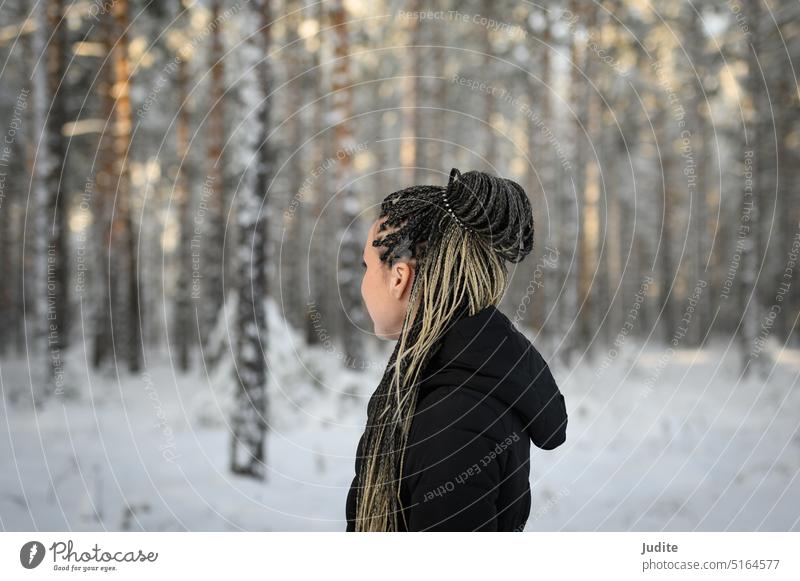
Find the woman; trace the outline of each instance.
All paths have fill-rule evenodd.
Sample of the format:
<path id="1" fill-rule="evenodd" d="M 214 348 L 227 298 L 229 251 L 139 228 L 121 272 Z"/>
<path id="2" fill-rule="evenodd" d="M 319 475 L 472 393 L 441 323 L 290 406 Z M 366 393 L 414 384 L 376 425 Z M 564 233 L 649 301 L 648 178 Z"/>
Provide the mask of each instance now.
<path id="1" fill-rule="evenodd" d="M 474 171 L 463 174 L 453 168 L 447 187 L 415 186 L 391 194 L 384 199 L 378 219 L 372 224 L 364 250 L 362 295 L 379 338 L 397 341 L 381 382 L 369 402 L 367 425 L 358 446 L 355 476 L 347 497 L 347 531 L 522 531 L 531 509 L 529 478 L 530 440 L 541 449 L 554 449 L 566 440 L 567 415 L 564 400 L 542 356 L 497 307 L 507 286 L 507 262 L 518 263 L 533 249 L 533 215 L 525 191 L 516 182 Z"/>

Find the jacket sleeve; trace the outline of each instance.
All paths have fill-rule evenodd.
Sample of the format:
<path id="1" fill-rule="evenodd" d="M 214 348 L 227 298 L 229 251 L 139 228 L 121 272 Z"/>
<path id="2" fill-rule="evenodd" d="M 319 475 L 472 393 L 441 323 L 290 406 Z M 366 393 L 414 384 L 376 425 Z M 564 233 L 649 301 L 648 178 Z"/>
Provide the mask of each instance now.
<path id="1" fill-rule="evenodd" d="M 355 488 L 357 484 L 358 475 L 356 475 L 352 480 L 346 499 L 346 525 L 345 532 L 355 532 L 355 516 L 356 512 L 355 497 L 356 492 Z"/>
<path id="2" fill-rule="evenodd" d="M 356 448 L 355 471 L 354 477 L 352 478 L 350 487 L 347 494 L 345 511 L 346 521 L 346 532 L 355 532 L 355 521 L 357 508 L 356 501 L 358 480 L 358 476 L 363 452 L 365 433 L 362 433 Z"/>
<path id="3" fill-rule="evenodd" d="M 551 450 L 566 442 L 566 435 L 568 419 L 564 396 L 560 391 L 547 363 L 539 355 L 540 367 L 536 375 L 536 381 L 534 385 L 534 392 L 538 398 L 539 402 L 537 415 L 530 429 L 532 440 L 537 447 L 544 450 Z"/>
<path id="4" fill-rule="evenodd" d="M 475 405 L 475 401 L 452 393 L 422 414 L 415 416 L 405 454 L 403 471 L 408 489 L 409 504 L 405 508 L 408 531 L 494 531 L 498 529 L 496 504 L 498 498 L 503 464 L 502 449 L 487 433 L 482 433 L 480 427 L 488 425 L 492 421 L 476 421 L 480 412 L 468 410 Z"/>

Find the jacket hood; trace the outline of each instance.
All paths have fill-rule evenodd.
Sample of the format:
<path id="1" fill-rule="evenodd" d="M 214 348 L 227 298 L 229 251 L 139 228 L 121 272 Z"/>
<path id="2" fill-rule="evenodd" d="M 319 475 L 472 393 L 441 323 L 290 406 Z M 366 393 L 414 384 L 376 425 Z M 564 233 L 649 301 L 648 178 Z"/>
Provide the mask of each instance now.
<path id="1" fill-rule="evenodd" d="M 512 322 L 494 306 L 489 306 L 472 316 L 464 316 L 455 320 L 443 335 L 441 345 L 421 377 L 420 390 L 441 386 L 453 386 L 459 389 L 473 390 L 497 400 L 504 409 L 511 409 L 521 419 L 530 438 L 537 447 L 548 450 L 561 445 L 566 439 L 567 414 L 564 400 L 546 362 L 528 339 L 518 331 Z"/>

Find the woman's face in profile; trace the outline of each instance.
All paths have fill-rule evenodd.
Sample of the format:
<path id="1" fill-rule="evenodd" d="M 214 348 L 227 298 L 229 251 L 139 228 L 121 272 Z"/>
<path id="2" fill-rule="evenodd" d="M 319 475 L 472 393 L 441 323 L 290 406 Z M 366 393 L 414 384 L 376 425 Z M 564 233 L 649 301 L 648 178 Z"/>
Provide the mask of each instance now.
<path id="1" fill-rule="evenodd" d="M 414 270 L 407 261 L 401 260 L 390 267 L 380 260 L 381 249 L 372 245 L 379 225 L 384 219 L 377 219 L 370 227 L 363 251 L 363 265 L 365 269 L 361 287 L 362 297 L 373 324 L 375 335 L 384 340 L 398 340 L 408 304 L 408 300 L 413 280 Z"/>

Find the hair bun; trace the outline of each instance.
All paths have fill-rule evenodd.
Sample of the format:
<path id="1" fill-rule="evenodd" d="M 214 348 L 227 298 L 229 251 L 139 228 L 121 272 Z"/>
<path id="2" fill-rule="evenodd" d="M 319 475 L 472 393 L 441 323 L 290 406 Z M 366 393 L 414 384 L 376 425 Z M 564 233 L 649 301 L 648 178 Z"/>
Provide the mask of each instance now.
<path id="1" fill-rule="evenodd" d="M 457 169 L 453 167 L 446 190 L 446 195 L 457 218 L 467 227 L 485 238 L 496 252 L 507 261 L 514 263 L 521 261 L 532 251 L 534 240 L 534 219 L 528 196 L 522 187 L 514 181 L 478 171 L 470 171 L 463 174 Z"/>

